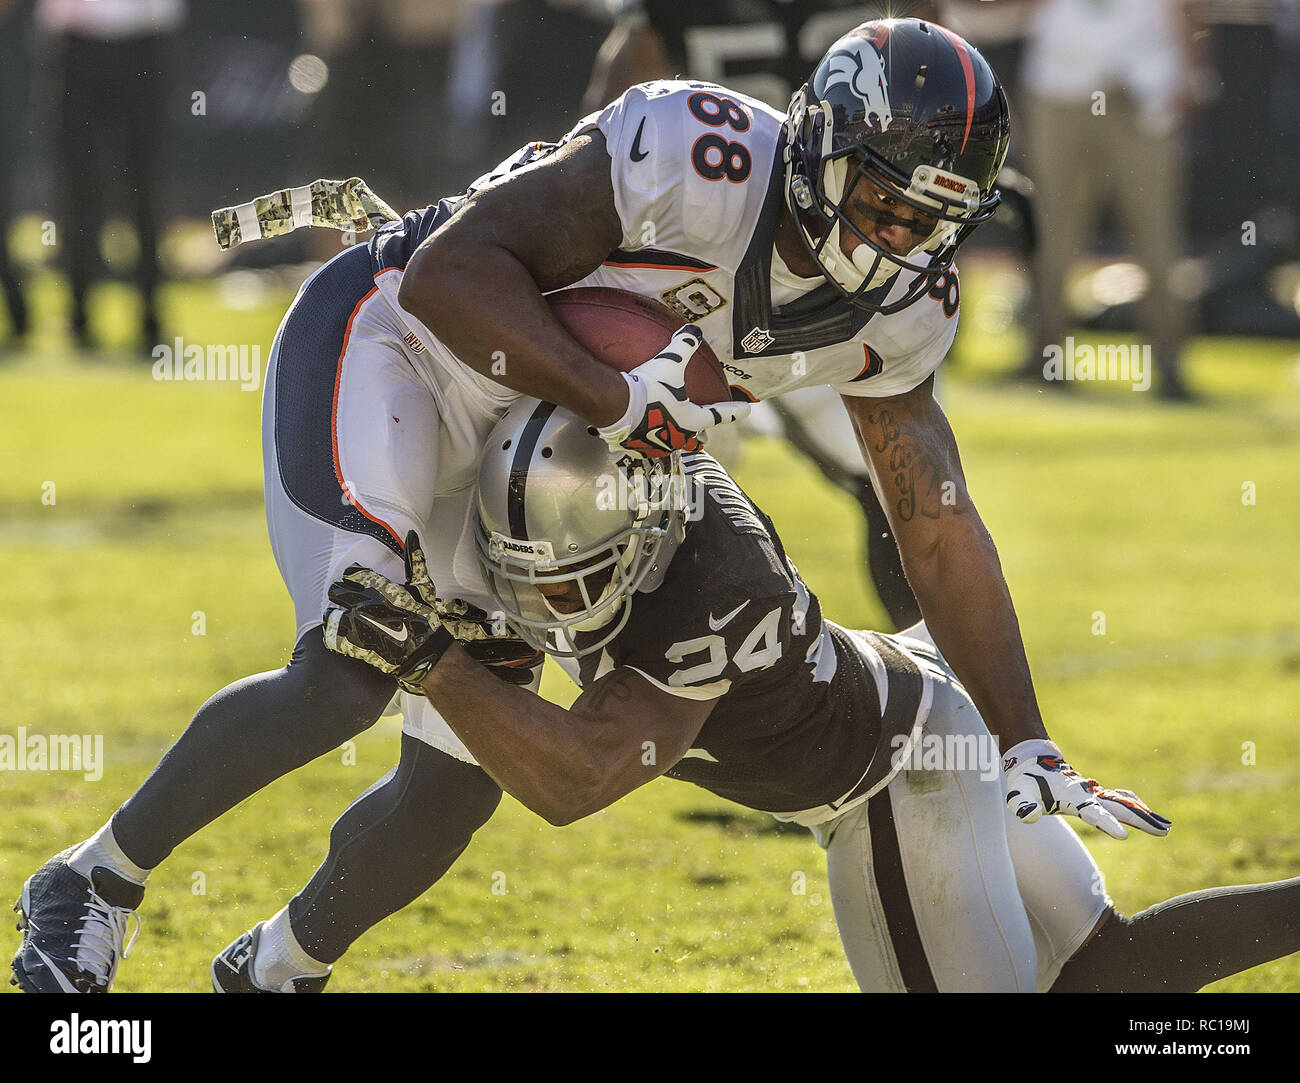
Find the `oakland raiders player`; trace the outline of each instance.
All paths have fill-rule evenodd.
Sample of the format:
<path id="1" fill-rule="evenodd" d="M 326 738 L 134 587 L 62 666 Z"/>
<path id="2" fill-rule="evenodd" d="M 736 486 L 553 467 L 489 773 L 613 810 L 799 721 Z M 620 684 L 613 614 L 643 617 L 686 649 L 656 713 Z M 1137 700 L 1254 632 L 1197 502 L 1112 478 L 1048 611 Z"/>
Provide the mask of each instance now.
<path id="1" fill-rule="evenodd" d="M 27 925 L 14 973 L 24 989 L 108 989 L 147 875 L 175 846 L 257 789 L 372 724 L 396 687 L 393 680 L 328 654 L 317 629 L 328 583 L 352 560 L 395 576 L 407 529 L 429 534 L 434 571 L 454 596 L 483 601 L 475 564 L 457 560 L 480 441 L 517 392 L 561 404 L 594 425 L 611 446 L 653 456 L 689 449 L 708 427 L 743 414 L 747 402 L 826 383 L 844 395 L 929 630 L 1003 745 L 1046 738 L 998 555 L 967 494 L 953 435 L 932 396 L 933 374 L 954 334 L 958 287 L 953 262 L 960 242 L 997 208 L 994 178 L 1007 150 L 1008 109 L 996 77 L 970 45 L 937 25 L 907 21 L 864 24 L 835 43 L 785 115 L 712 83 L 668 82 L 637 86 L 553 145 L 531 144 L 465 197 L 417 212 L 325 266 L 302 290 L 277 336 L 263 417 L 269 529 L 300 622 L 293 660 L 284 669 L 236 683 L 209 701 L 142 788 L 90 839 L 51 860 L 26 883 L 19 905 Z M 305 892 L 263 926 L 251 978 L 265 989 L 319 979 L 362 931 L 423 893 L 448 868 L 498 803 L 501 790 L 480 768 L 456 757 L 460 742 L 434 711 L 407 707 L 401 761 L 335 823 L 328 857 Z M 626 375 L 592 359 L 555 321 L 542 295 L 576 283 L 689 299 L 699 331 L 678 333 L 664 355 Z M 728 370 L 736 403 L 703 407 L 684 400 L 679 364 L 701 332 Z M 337 904 L 329 923 L 312 922 L 312 901 L 326 895 Z"/>
<path id="2" fill-rule="evenodd" d="M 939 766 L 908 756 L 916 741 L 992 742 L 974 704 L 920 624 L 896 636 L 845 630 L 825 618 L 766 517 L 710 456 L 700 453 L 648 461 L 614 455 L 581 419 L 551 405 L 521 398 L 506 413 L 487 442 L 480 478 L 477 544 L 494 600 L 525 639 L 559 658 L 584 691 L 568 711 L 496 681 L 441 628 L 418 539 L 408 539 L 405 585 L 354 565 L 331 591 L 325 643 L 420 689 L 501 787 L 557 826 L 591 814 L 661 774 L 697 784 L 731 800 L 810 827 L 827 853 L 831 900 L 854 977 L 866 991 L 1194 990 L 1211 981 L 1300 949 L 1300 880 L 1184 895 L 1127 920 L 1116 915 L 1088 852 L 1059 816 L 1026 827 L 1045 811 L 1077 815 L 1119 838 L 1127 824 L 1161 837 L 1170 825 L 1129 791 L 1107 790 L 1075 773 L 1053 745 L 1032 739 L 1006 751 L 1007 776 L 951 760 Z M 221 957 L 213 971 L 219 987 L 250 989 L 246 959 Z"/>

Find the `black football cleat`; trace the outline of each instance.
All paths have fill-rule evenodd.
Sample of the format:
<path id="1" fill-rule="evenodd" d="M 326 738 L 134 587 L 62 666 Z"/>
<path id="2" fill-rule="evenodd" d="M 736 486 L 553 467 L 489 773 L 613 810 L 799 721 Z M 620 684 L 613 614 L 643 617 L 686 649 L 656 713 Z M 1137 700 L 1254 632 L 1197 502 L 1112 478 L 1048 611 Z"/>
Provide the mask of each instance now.
<path id="1" fill-rule="evenodd" d="M 89 879 L 69 867 L 68 860 L 73 847 L 51 859 L 27 880 L 14 909 L 20 913 L 18 927 L 24 936 L 12 963 L 12 983 L 28 993 L 104 993 L 110 991 L 120 960 L 128 957 L 140 928 L 136 911 L 143 898 L 145 888 L 101 866 L 93 868 Z M 127 935 L 131 917 L 136 919 L 136 927 L 128 942 Z"/>
<path id="2" fill-rule="evenodd" d="M 302 975 L 291 979 L 278 990 L 267 988 L 256 984 L 252 975 L 253 961 L 257 953 L 262 923 L 240 936 L 212 961 L 211 975 L 214 993 L 322 993 L 330 975 L 328 971 L 325 975 Z"/>

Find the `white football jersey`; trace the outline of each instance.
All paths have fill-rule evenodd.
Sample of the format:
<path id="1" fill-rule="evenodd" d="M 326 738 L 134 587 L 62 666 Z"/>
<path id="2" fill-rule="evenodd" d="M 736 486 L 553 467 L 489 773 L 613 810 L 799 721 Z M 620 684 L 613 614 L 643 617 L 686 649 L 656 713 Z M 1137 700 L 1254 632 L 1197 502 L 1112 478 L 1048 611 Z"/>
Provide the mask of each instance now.
<path id="1" fill-rule="evenodd" d="M 612 105 L 580 122 L 566 138 L 594 129 L 601 131 L 610 155 L 614 200 L 623 228 L 622 246 L 599 269 L 575 285 L 616 287 L 661 300 L 700 329 L 724 367 L 734 397 L 757 401 L 809 386 L 828 385 L 843 395 L 881 397 L 908 392 L 934 372 L 954 339 L 960 293 L 955 267 L 938 280 L 929 293 L 900 312 L 881 316 L 853 306 L 825 279 L 797 279 L 774 255 L 775 229 L 784 206 L 783 115 L 757 100 L 713 84 L 690 81 L 657 81 L 632 87 Z M 903 296 L 914 277 L 902 271 L 872 298 L 883 304 Z"/>

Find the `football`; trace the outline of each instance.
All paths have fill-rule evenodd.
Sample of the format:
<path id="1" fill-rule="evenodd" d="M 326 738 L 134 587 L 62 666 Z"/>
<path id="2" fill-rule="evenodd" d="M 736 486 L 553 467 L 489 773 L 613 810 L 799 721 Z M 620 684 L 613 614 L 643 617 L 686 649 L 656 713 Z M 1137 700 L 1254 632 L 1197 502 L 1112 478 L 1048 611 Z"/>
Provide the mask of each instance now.
<path id="1" fill-rule="evenodd" d="M 547 299 L 555 316 L 574 338 L 596 358 L 621 371 L 628 371 L 651 359 L 667 345 L 672 335 L 686 322 L 669 307 L 655 300 L 623 290 L 604 287 L 580 287 L 549 294 Z M 703 405 L 732 400 L 732 395 L 720 362 L 705 341 L 695 353 L 686 368 L 685 390 L 691 402 Z"/>

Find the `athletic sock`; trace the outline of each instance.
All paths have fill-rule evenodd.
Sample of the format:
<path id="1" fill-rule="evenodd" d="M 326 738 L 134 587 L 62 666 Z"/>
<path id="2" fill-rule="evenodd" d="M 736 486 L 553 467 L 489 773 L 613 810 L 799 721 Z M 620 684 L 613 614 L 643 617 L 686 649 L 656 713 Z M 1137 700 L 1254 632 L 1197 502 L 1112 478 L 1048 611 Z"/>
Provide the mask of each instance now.
<path id="1" fill-rule="evenodd" d="M 68 861 L 71 868 L 89 879 L 94 867 L 105 867 L 120 876 L 137 884 L 144 885 L 152 870 L 138 865 L 131 861 L 123 851 L 114 836 L 111 819 L 107 823 L 74 850 Z"/>
<path id="2" fill-rule="evenodd" d="M 293 933 L 287 906 L 263 924 L 259 936 L 257 953 L 252 962 L 252 978 L 255 983 L 264 988 L 278 990 L 294 978 L 305 976 L 324 976 L 330 972 L 331 966 L 311 957 L 302 947 Z"/>
<path id="3" fill-rule="evenodd" d="M 1222 978 L 1300 951 L 1300 877 L 1271 883 L 1211 888 L 1175 897 L 1127 919 L 1115 914 L 1068 962 L 1051 991 L 1056 992 L 1192 992 Z"/>

